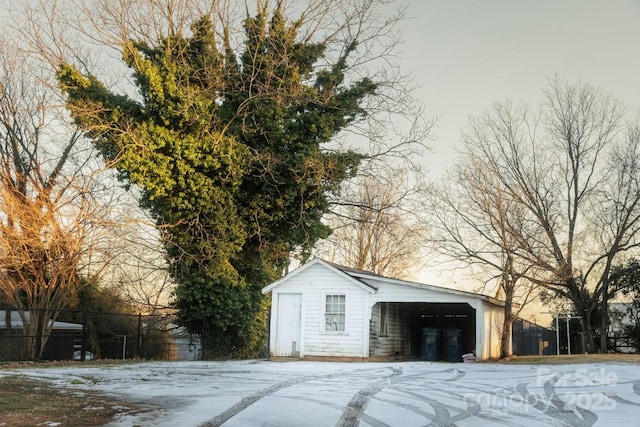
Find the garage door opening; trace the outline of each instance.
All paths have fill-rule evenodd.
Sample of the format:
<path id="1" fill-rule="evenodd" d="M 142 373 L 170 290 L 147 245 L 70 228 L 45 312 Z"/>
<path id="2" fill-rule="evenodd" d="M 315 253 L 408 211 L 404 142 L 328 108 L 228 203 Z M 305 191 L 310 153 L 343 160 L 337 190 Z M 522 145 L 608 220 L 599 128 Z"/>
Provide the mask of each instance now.
<path id="1" fill-rule="evenodd" d="M 476 311 L 468 303 L 403 303 L 386 302 L 375 304 L 373 308 L 370 329 L 370 357 L 397 357 L 426 360 L 455 362 L 462 361 L 462 354 L 472 352 L 476 347 Z"/>

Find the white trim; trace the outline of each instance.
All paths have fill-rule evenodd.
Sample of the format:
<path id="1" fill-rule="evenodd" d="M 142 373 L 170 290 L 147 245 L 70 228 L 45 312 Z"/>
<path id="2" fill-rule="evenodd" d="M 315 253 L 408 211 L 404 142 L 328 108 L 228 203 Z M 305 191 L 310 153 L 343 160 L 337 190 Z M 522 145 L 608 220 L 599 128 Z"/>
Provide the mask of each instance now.
<path id="1" fill-rule="evenodd" d="M 365 297 L 363 315 L 363 326 L 362 349 L 362 355 L 365 359 L 370 357 L 370 334 L 371 320 L 372 312 L 369 300 L 371 295 L 367 294 Z"/>
<path id="2" fill-rule="evenodd" d="M 307 296 L 305 292 L 302 292 L 301 311 L 301 318 L 300 325 L 301 329 L 300 346 L 300 358 L 303 358 L 305 354 L 306 332 L 306 304 Z"/>
<path id="3" fill-rule="evenodd" d="M 486 360 L 487 358 L 485 347 L 485 308 L 482 303 L 478 304 L 477 303 L 470 306 L 475 310 L 475 351 L 476 357 L 478 361 Z"/>
<path id="4" fill-rule="evenodd" d="M 345 290 L 328 290 L 322 293 L 321 308 L 321 316 L 320 329 L 319 333 L 322 335 L 349 335 L 348 323 L 349 303 L 351 299 L 349 296 L 349 292 Z M 344 331 L 326 331 L 326 302 L 327 296 L 344 296 Z"/>

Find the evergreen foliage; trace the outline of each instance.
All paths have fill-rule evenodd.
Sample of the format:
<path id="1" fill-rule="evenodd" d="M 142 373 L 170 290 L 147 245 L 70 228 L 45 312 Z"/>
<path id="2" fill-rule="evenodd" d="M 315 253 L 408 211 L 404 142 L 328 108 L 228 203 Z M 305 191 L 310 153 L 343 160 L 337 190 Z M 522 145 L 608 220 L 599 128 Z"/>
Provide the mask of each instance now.
<path id="1" fill-rule="evenodd" d="M 349 83 L 346 78 L 348 56 L 357 48 L 355 43 L 345 47 L 343 54 L 330 66 L 319 66 L 327 46 L 297 39 L 300 22 L 289 22 L 279 7 L 271 12 L 263 5 L 255 16 L 244 20 L 245 42 L 238 53 L 232 49 L 228 34 L 219 41 L 208 16 L 194 23 L 191 35 L 171 34 L 151 46 L 134 40 L 123 45 L 123 59 L 132 70 L 141 101 L 112 92 L 94 76 L 84 74 L 70 64 L 61 64 L 58 76 L 74 118 L 93 139 L 102 156 L 120 172 L 121 178 L 143 189 L 142 205 L 150 210 L 160 228 L 177 287 L 175 302 L 181 322 L 192 332 L 202 334 L 204 357 L 256 355 L 264 343 L 266 316 L 261 288 L 281 275 L 293 250 L 307 253 L 318 239 L 326 237 L 330 231 L 320 220 L 329 207 L 328 196 L 355 172 L 361 156 L 351 151 L 328 151 L 323 148 L 337 133 L 365 114 L 361 106 L 364 98 L 375 93 L 376 85 L 366 77 Z"/>

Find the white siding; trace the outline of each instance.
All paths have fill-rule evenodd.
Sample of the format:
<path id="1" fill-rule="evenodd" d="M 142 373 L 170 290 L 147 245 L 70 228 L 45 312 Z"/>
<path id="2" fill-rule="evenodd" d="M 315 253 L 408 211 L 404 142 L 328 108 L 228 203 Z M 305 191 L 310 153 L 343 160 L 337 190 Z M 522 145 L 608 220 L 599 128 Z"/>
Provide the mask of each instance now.
<path id="1" fill-rule="evenodd" d="M 363 338 L 368 335 L 369 292 L 342 275 L 317 263 L 283 282 L 272 290 L 272 303 L 277 304 L 279 293 L 302 293 L 302 334 L 300 350 L 300 356 L 363 357 L 368 357 L 368 343 Z M 323 313 L 326 295 L 346 295 L 345 332 L 326 332 Z M 272 349 L 277 339 L 272 333 L 271 340 Z M 274 333 L 276 321 L 272 318 L 272 331 Z M 278 308 L 274 306 L 271 313 L 278 313 Z"/>
<path id="2" fill-rule="evenodd" d="M 497 306 L 483 302 L 482 305 L 482 330 L 478 328 L 480 339 L 476 344 L 480 349 L 477 354 L 481 360 L 485 360 L 493 358 L 496 359 L 500 357 L 500 338 L 504 315 L 502 307 Z"/>
<path id="3" fill-rule="evenodd" d="M 390 283 L 371 281 L 366 281 L 378 290 L 371 298 L 371 304 L 373 305 L 378 302 L 419 302 L 442 303 L 469 303 L 476 302 L 478 299 L 472 296 L 460 295 L 436 290 Z"/>
<path id="4" fill-rule="evenodd" d="M 401 306 L 395 303 L 388 303 L 387 335 L 380 335 L 380 316 L 381 302 L 373 305 L 370 326 L 370 357 L 391 357 L 397 355 L 405 355 L 410 353 L 411 349 L 411 342 L 410 332 L 405 321 L 402 317 Z"/>

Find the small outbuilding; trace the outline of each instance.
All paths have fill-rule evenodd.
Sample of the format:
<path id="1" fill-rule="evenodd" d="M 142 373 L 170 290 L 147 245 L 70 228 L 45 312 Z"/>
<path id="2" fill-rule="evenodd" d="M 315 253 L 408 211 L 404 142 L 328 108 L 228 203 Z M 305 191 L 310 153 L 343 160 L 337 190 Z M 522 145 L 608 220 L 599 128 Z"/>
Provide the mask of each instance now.
<path id="1" fill-rule="evenodd" d="M 478 361 L 499 357 L 499 343 L 503 314 L 503 303 L 486 295 L 384 277 L 368 272 L 342 266 L 319 259 L 315 259 L 262 289 L 263 294 L 271 293 L 271 306 L 269 352 L 271 357 L 369 359 L 395 358 L 451 361 L 460 362 L 463 354 L 474 353 Z"/>
<path id="2" fill-rule="evenodd" d="M 83 328 L 81 324 L 49 320 L 51 329 L 42 356 L 42 360 L 72 360 L 77 345 L 81 340 Z M 18 311 L 8 309 L 0 311 L 0 360 L 23 360 L 25 352 L 25 344 L 23 328 L 23 321 Z M 26 321 L 30 321 L 30 312 L 23 312 Z"/>

